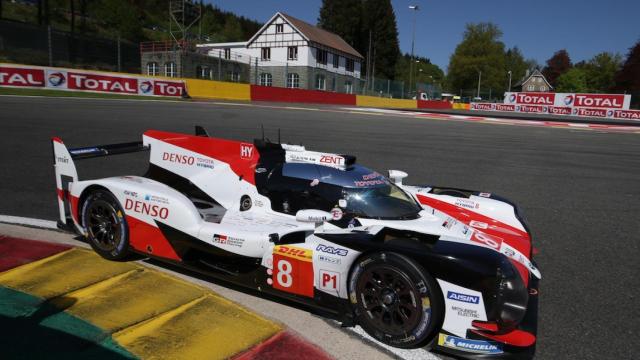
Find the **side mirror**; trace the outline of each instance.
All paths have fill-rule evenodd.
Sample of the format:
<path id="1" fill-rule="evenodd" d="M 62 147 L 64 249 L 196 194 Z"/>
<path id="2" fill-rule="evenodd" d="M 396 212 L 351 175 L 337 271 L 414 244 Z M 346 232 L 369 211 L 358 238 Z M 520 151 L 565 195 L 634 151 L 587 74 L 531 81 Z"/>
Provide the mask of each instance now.
<path id="1" fill-rule="evenodd" d="M 405 172 L 398 170 L 389 170 L 389 178 L 393 180 L 393 182 L 397 185 L 402 185 L 402 180 L 408 176 L 409 175 Z"/>
<path id="2" fill-rule="evenodd" d="M 296 221 L 308 223 L 315 223 L 316 227 L 316 231 L 321 230 L 324 222 L 332 219 L 332 215 L 325 211 L 313 209 L 306 209 L 300 210 L 296 213 Z"/>

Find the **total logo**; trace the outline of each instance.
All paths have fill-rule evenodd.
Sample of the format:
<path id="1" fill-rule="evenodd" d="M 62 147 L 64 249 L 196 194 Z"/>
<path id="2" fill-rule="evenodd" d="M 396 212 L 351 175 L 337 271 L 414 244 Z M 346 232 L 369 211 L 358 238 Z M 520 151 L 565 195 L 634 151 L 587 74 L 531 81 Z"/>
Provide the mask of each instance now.
<path id="1" fill-rule="evenodd" d="M 66 81 L 66 77 L 60 72 L 55 72 L 48 75 L 48 81 L 51 86 L 58 87 L 64 85 Z"/>
<path id="2" fill-rule="evenodd" d="M 572 105 L 574 101 L 574 97 L 573 95 L 569 95 L 564 97 L 564 104 L 568 106 Z"/>
<path id="3" fill-rule="evenodd" d="M 142 81 L 139 86 L 141 92 L 146 94 L 149 93 L 153 90 L 153 83 L 150 81 Z"/>
<path id="4" fill-rule="evenodd" d="M 614 111 L 612 110 L 608 110 L 607 113 L 607 117 L 613 117 L 614 115 Z"/>
<path id="5" fill-rule="evenodd" d="M 509 98 L 509 102 L 513 103 L 516 102 L 517 97 L 516 94 L 511 94 Z"/>

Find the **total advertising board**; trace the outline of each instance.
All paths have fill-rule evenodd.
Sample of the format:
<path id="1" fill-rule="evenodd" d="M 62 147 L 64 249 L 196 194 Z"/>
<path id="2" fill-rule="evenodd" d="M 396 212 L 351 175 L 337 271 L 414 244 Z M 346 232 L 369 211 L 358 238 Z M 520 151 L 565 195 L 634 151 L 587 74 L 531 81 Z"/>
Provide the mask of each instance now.
<path id="1" fill-rule="evenodd" d="M 181 97 L 185 90 L 185 83 L 180 80 L 169 80 L 140 76 L 115 74 L 102 72 L 45 67 L 17 65 L 11 64 L 0 64 L 0 87 L 35 88 L 43 88 L 56 90 L 96 92 L 132 95 Z"/>
<path id="2" fill-rule="evenodd" d="M 609 118 L 633 120 L 640 120 L 640 110 L 629 110 L 631 95 L 621 94 L 590 94 L 568 93 L 507 92 L 503 103 L 471 103 L 471 110 L 486 111 L 500 111 L 557 115 Z"/>

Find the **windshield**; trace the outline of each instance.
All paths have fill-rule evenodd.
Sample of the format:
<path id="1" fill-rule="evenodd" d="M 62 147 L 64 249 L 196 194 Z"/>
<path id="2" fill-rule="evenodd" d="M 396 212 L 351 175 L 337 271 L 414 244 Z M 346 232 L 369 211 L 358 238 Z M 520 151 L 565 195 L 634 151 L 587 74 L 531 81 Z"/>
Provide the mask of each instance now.
<path id="1" fill-rule="evenodd" d="M 355 217 L 381 219 L 400 219 L 415 218 L 422 209 L 412 197 L 379 173 L 364 167 L 356 165 L 344 170 L 312 164 L 286 163 L 269 174 L 267 185 L 267 190 L 272 203 L 273 210 L 292 214 L 299 210 L 306 209 L 317 209 L 327 211 L 340 207 L 345 217 L 351 218 Z"/>

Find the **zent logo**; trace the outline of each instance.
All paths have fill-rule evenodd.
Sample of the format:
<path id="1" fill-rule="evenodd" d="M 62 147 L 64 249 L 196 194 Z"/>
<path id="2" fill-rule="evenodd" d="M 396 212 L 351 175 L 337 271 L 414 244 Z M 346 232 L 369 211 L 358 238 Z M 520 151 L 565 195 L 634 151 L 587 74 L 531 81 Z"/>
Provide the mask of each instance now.
<path id="1" fill-rule="evenodd" d="M 340 248 L 330 246 L 326 246 L 322 244 L 319 244 L 316 249 L 316 250 L 335 255 L 341 256 L 345 256 L 348 254 L 348 250 Z"/>
<path id="2" fill-rule="evenodd" d="M 59 72 L 55 72 L 57 73 L 51 73 L 48 78 L 48 80 L 49 84 L 55 87 L 56 87 L 60 86 L 64 84 L 66 80 L 65 76 L 61 73 Z"/>
<path id="3" fill-rule="evenodd" d="M 321 155 L 319 162 L 322 163 L 339 165 L 343 165 L 344 163 L 344 158 L 339 156 L 323 155 Z"/>
<path id="4" fill-rule="evenodd" d="M 450 291 L 448 291 L 447 296 L 448 299 L 469 303 L 478 304 L 479 302 L 479 297 L 477 296 L 468 295 L 454 292 Z"/>
<path id="5" fill-rule="evenodd" d="M 240 149 L 240 155 L 242 159 L 250 159 L 253 157 L 253 153 L 254 149 L 253 145 L 249 144 L 246 144 L 242 143 Z"/>

